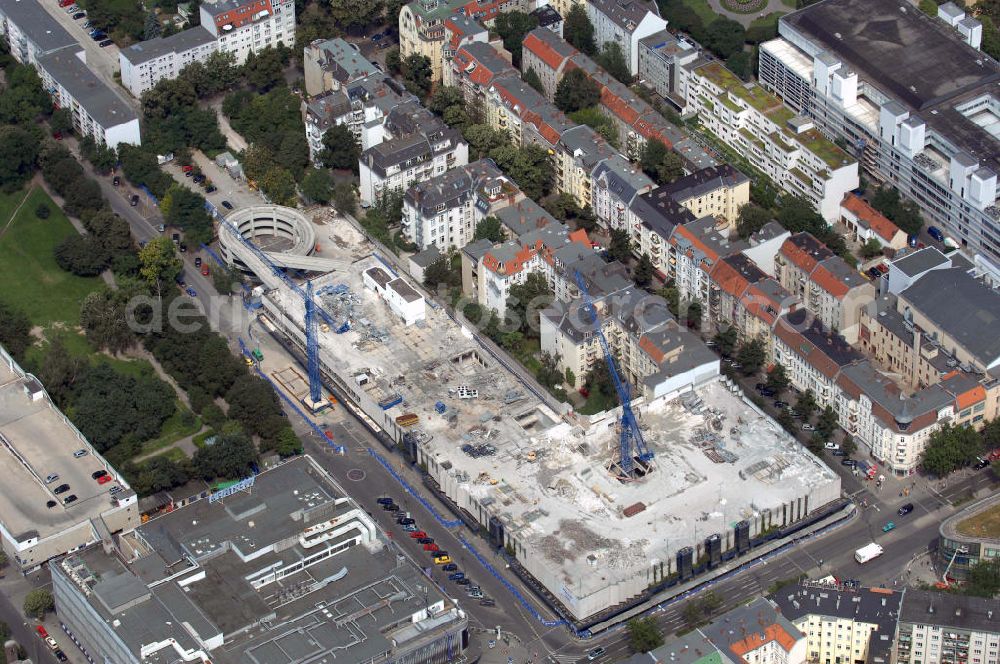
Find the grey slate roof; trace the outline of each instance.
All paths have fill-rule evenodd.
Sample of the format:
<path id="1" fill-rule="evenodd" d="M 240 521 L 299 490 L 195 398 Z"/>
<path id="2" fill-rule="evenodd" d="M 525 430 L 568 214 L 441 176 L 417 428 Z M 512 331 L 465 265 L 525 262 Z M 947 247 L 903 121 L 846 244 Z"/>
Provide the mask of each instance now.
<path id="1" fill-rule="evenodd" d="M 801 632 L 786 618 L 777 611 L 775 606 L 767 600 L 759 597 L 749 604 L 738 607 L 719 617 L 701 630 L 714 645 L 736 661 L 741 661 L 742 657 L 733 652 L 730 648 L 735 643 L 752 634 L 759 634 L 766 626 L 777 624 L 796 640 L 804 638 Z"/>
<path id="2" fill-rule="evenodd" d="M 42 53 L 47 53 L 68 46 L 78 46 L 76 39 L 69 34 L 36 0 L 0 0 L 0 13 L 27 35 Z"/>
<path id="3" fill-rule="evenodd" d="M 869 642 L 869 662 L 889 661 L 903 593 L 884 589 L 838 590 L 834 588 L 821 588 L 800 586 L 779 590 L 772 598 L 784 616 L 794 622 L 810 615 L 839 618 L 878 625 Z"/>
<path id="4" fill-rule="evenodd" d="M 425 249 L 409 257 L 409 260 L 418 266 L 424 268 L 428 267 L 442 258 L 443 256 L 434 244 Z"/>
<path id="5" fill-rule="evenodd" d="M 460 167 L 455 168 L 427 181 L 412 185 L 405 194 L 405 201 L 418 207 L 424 215 L 431 216 L 439 205 L 443 205 L 447 208 L 453 207 L 469 199 L 475 194 L 476 190 L 490 180 L 501 178 L 503 174 L 491 160 L 485 159 Z"/>
<path id="6" fill-rule="evenodd" d="M 536 229 L 549 226 L 559 228 L 565 232 L 566 226 L 557 220 L 533 200 L 527 197 L 497 211 L 493 214 L 500 220 L 502 225 L 516 238 Z"/>
<path id="7" fill-rule="evenodd" d="M 900 623 L 936 625 L 981 632 L 1000 633 L 1000 613 L 995 600 L 946 593 L 907 589 L 904 595 L 900 615 Z"/>
<path id="8" fill-rule="evenodd" d="M 320 65 L 324 70 L 332 73 L 334 78 L 340 82 L 344 83 L 378 73 L 379 69 L 362 55 L 356 48 L 341 38 L 334 38 L 312 45 L 320 50 L 323 55 Z"/>
<path id="9" fill-rule="evenodd" d="M 116 92 L 97 77 L 74 53 L 75 49 L 62 49 L 39 58 L 39 65 L 47 72 L 81 104 L 92 118 L 105 129 L 137 119 L 137 114 Z"/>
<path id="10" fill-rule="evenodd" d="M 589 4 L 606 16 L 615 23 L 631 33 L 649 12 L 659 16 L 659 11 L 655 3 L 647 3 L 641 0 L 589 0 Z"/>
<path id="11" fill-rule="evenodd" d="M 931 271 L 900 294 L 900 298 L 922 314 L 959 343 L 986 368 L 1000 359 L 1000 335 L 996 334 L 1000 326 L 1000 294 L 985 285 L 960 268 L 951 268 Z"/>
<path id="12" fill-rule="evenodd" d="M 911 277 L 916 276 L 922 273 L 949 263 L 949 259 L 935 247 L 927 247 L 911 253 L 893 262 L 893 264 L 905 274 Z"/>
<path id="13" fill-rule="evenodd" d="M 685 200 L 689 198 L 700 196 L 724 187 L 734 187 L 749 181 L 748 177 L 728 163 L 698 170 L 669 184 L 663 186 L 663 190 L 678 200 Z"/>
<path id="14" fill-rule="evenodd" d="M 201 26 L 197 26 L 174 34 L 165 38 L 159 37 L 134 44 L 121 50 L 120 53 L 133 65 L 138 65 L 158 58 L 170 53 L 179 53 L 214 42 L 215 38 L 208 30 Z"/>

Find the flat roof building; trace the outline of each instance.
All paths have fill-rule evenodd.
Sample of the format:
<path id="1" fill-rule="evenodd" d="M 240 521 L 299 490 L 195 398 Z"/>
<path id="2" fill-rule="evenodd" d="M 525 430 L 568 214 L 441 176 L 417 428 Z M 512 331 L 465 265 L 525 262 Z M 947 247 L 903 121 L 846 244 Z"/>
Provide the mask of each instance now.
<path id="1" fill-rule="evenodd" d="M 0 0 L 0 31 L 6 38 L 11 53 L 16 60 L 23 64 L 36 64 L 39 57 L 51 52 L 67 47 L 78 46 L 77 41 L 35 0 Z"/>
<path id="2" fill-rule="evenodd" d="M 153 88 L 160 80 L 176 78 L 185 67 L 194 62 L 205 62 L 211 54 L 217 51 L 218 43 L 215 36 L 203 27 L 198 26 L 174 34 L 168 37 L 159 37 L 134 44 L 118 51 L 122 85 L 136 97 Z"/>
<path id="3" fill-rule="evenodd" d="M 23 573 L 35 570 L 48 560 L 89 544 L 111 540 L 112 536 L 139 525 L 139 514 L 136 496 L 125 481 L 89 443 L 83 435 L 56 407 L 38 380 L 24 370 L 0 346 L 0 470 L 4 480 L 0 491 L 0 544 L 14 568 Z M 91 475 L 99 470 L 112 475 L 113 483 L 98 484 Z M 69 487 L 57 495 L 54 490 L 64 485 Z M 121 489 L 114 497 L 110 492 L 112 486 Z"/>
<path id="4" fill-rule="evenodd" d="M 51 567 L 56 605 L 66 629 L 89 657 L 120 664 L 194 662 L 228 664 L 280 664 L 338 658 L 351 662 L 404 661 L 426 664 L 461 655 L 466 615 L 379 531 L 374 521 L 342 491 L 310 457 L 297 457 L 224 490 L 156 518 L 119 538 L 113 555 L 96 546 L 72 553 Z"/>

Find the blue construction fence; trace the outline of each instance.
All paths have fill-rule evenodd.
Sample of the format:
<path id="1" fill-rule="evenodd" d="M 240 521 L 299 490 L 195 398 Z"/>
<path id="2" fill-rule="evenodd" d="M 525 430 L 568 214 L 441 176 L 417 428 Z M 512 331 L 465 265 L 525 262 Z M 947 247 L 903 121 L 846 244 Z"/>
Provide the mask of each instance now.
<path id="1" fill-rule="evenodd" d="M 417 500 L 428 510 L 438 523 L 445 527 L 449 528 L 463 525 L 462 520 L 451 520 L 445 519 L 429 501 L 413 489 L 410 485 L 392 466 L 384 457 L 372 448 L 368 448 L 368 453 L 379 462 L 410 495 Z"/>
<path id="2" fill-rule="evenodd" d="M 294 401 L 290 399 L 278 385 L 259 369 L 255 363 L 255 373 L 265 380 L 285 403 L 289 405 L 313 430 L 322 440 L 326 440 L 331 447 L 339 454 L 346 454 L 346 448 L 327 438 L 326 432 L 316 425 L 302 410 Z M 252 359 L 250 352 L 242 338 L 239 338 L 239 345 L 243 355 Z"/>
<path id="3" fill-rule="evenodd" d="M 157 198 L 148 188 L 144 183 L 138 186 L 158 208 L 159 202 Z"/>

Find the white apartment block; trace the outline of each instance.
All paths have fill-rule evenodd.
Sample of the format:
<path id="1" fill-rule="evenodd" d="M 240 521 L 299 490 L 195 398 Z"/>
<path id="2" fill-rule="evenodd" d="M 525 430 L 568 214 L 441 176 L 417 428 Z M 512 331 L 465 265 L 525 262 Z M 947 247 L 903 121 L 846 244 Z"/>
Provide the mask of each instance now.
<path id="1" fill-rule="evenodd" d="M 453 248 L 462 248 L 472 240 L 477 223 L 497 210 L 524 198 L 519 189 L 489 160 L 480 160 L 462 167 L 457 167 L 425 182 L 414 184 L 405 192 L 401 223 L 403 235 L 422 250 L 433 245 L 443 252 Z"/>
<path id="2" fill-rule="evenodd" d="M 822 216 L 831 224 L 839 219 L 841 202 L 847 192 L 857 188 L 859 183 L 857 161 L 822 135 L 808 118 L 798 117 L 777 98 L 756 85 L 744 83 L 716 61 L 696 66 L 691 72 L 687 92 L 688 110 L 698 114 L 700 122 L 720 139 L 772 179 L 785 190 L 810 200 Z"/>
<path id="3" fill-rule="evenodd" d="M 922 590 L 908 589 L 905 593 L 895 635 L 894 662 L 901 664 L 945 664 L 951 662 L 965 662 L 969 664 L 999 664 L 1000 656 L 1000 613 L 995 600 Z"/>
<path id="4" fill-rule="evenodd" d="M 35 65 L 41 56 L 69 46 L 77 47 L 79 43 L 35 0 L 0 0 L 0 33 L 5 37 L 12 56 L 20 63 Z"/>
<path id="5" fill-rule="evenodd" d="M 177 78 L 181 70 L 194 62 L 203 62 L 218 49 L 218 42 L 213 34 L 203 27 L 198 26 L 175 34 L 165 38 L 157 38 L 140 42 L 120 50 L 119 57 L 122 85 L 136 97 L 153 88 L 160 80 Z"/>
<path id="6" fill-rule="evenodd" d="M 866 172 L 876 182 L 894 186 L 919 205 L 927 222 L 941 228 L 974 257 L 977 265 L 996 283 L 1000 258 L 1000 208 L 997 204 L 997 178 L 1000 147 L 995 130 L 1000 110 L 994 86 L 1000 65 L 974 48 L 966 38 L 955 30 L 963 20 L 972 33 L 975 28 L 958 8 L 941 18 L 931 18 L 910 6 L 887 0 L 827 0 L 780 19 L 779 38 L 761 45 L 759 77 L 762 85 L 779 95 L 795 112 L 810 116 L 823 131 L 846 142 L 859 157 Z"/>
<path id="7" fill-rule="evenodd" d="M 295 46 L 295 0 L 220 0 L 216 2 L 203 2 L 200 7 L 201 25 L 218 39 L 218 50 L 235 54 L 237 64 L 244 64 L 249 54 L 281 44 L 291 48 Z"/>
<path id="8" fill-rule="evenodd" d="M 661 18 L 656 3 L 643 0 L 587 0 L 586 5 L 588 17 L 593 25 L 596 45 L 601 48 L 608 43 L 615 43 L 620 47 L 628 65 L 630 73 L 634 76 L 639 72 L 639 41 L 666 28 L 667 22 Z"/>
<path id="9" fill-rule="evenodd" d="M 113 89 L 100 80 L 85 63 L 85 51 L 70 47 L 41 56 L 35 63 L 41 77 L 43 88 L 51 94 L 55 105 L 69 111 L 76 131 L 82 136 L 91 136 L 97 144 L 115 148 L 121 144 L 139 145 L 141 141 L 139 119 L 134 109 Z"/>

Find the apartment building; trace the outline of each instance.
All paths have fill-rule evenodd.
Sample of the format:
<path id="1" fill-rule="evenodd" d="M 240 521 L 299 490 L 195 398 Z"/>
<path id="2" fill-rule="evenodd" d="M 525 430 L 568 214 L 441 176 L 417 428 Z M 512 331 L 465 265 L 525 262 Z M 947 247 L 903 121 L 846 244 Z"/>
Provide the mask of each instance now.
<path id="1" fill-rule="evenodd" d="M 588 17 L 593 25 L 595 41 L 599 49 L 610 43 L 618 44 L 628 64 L 630 73 L 634 76 L 638 73 L 639 41 L 666 28 L 667 22 L 661 18 L 656 3 L 643 0 L 587 0 L 586 5 Z"/>
<path id="2" fill-rule="evenodd" d="M 890 664 L 895 634 L 904 593 L 882 588 L 866 588 L 850 589 L 822 584 L 804 584 L 778 590 L 772 599 L 780 611 L 806 638 L 806 659 L 817 664 Z"/>
<path id="3" fill-rule="evenodd" d="M 737 219 L 739 208 L 748 203 L 750 198 L 750 181 L 748 177 L 728 163 L 718 166 L 710 167 L 694 172 L 660 188 L 661 192 L 669 196 L 697 217 L 710 216 L 731 226 Z"/>
<path id="4" fill-rule="evenodd" d="M 401 223 L 403 235 L 422 250 L 432 245 L 443 251 L 453 248 L 462 248 L 472 240 L 477 223 L 498 210 L 523 198 L 523 194 L 496 166 L 491 160 L 485 159 L 452 170 L 426 181 L 412 185 L 405 193 Z"/>
<path id="5" fill-rule="evenodd" d="M 783 244 L 774 262 L 774 274 L 783 286 L 799 298 L 804 306 L 815 314 L 818 320 L 828 329 L 839 331 L 852 343 L 858 340 L 858 326 L 863 308 L 875 298 L 875 286 L 808 232 L 792 234 Z"/>
<path id="6" fill-rule="evenodd" d="M 636 387 L 634 394 L 650 400 L 678 394 L 714 380 L 720 373 L 719 359 L 693 334 L 673 319 L 663 299 L 631 286 L 625 289 L 594 300 L 602 321 L 602 328 L 611 351 L 616 357 L 622 377 Z M 558 300 L 540 314 L 541 350 L 559 358 L 559 368 L 570 369 L 577 378 L 577 387 L 582 385 L 588 372 L 605 359 L 590 316 L 582 300 L 576 299 L 569 302 Z M 596 283 L 600 284 L 601 276 L 597 275 Z"/>
<path id="7" fill-rule="evenodd" d="M 522 71 L 534 70 L 542 84 L 545 96 L 550 100 L 554 99 L 557 86 L 562 77 L 570 66 L 570 60 L 580 52 L 559 36 L 548 30 L 536 28 L 527 34 L 522 43 Z"/>
<path id="8" fill-rule="evenodd" d="M 714 61 L 703 64 L 695 63 L 688 81 L 687 98 L 689 112 L 698 114 L 700 122 L 721 140 L 776 182 L 782 189 L 810 200 L 822 216 L 831 224 L 840 218 L 840 204 L 847 192 L 857 188 L 859 183 L 857 161 L 823 135 L 809 118 L 797 116 L 776 97 L 757 85 L 744 83 L 719 63 Z"/>
<path id="9" fill-rule="evenodd" d="M 941 227 L 975 258 L 976 266 L 995 282 L 1000 255 L 1000 206 L 996 205 L 999 144 L 991 128 L 998 116 L 994 87 L 1000 65 L 971 46 L 951 23 L 962 13 L 959 9 L 953 17 L 933 18 L 891 0 L 825 0 L 779 20 L 779 38 L 761 45 L 759 75 L 762 85 L 780 96 L 795 112 L 809 115 L 826 134 L 844 140 L 860 158 L 864 169 L 874 181 L 891 185 L 916 202 L 929 223 Z"/>
<path id="10" fill-rule="evenodd" d="M 953 662 L 966 662 L 970 664 L 997 664 L 1000 660 L 1000 613 L 994 600 L 940 592 L 906 589 L 896 631 L 893 661 L 902 664 L 947 664 Z"/>
<path id="11" fill-rule="evenodd" d="M 739 660 L 733 660 L 728 657 L 711 643 L 699 630 L 695 630 L 680 637 L 672 639 L 666 644 L 646 653 L 633 654 L 629 659 L 622 660 L 620 664 L 659 664 L 667 662 L 674 664 L 738 664 Z"/>
<path id="12" fill-rule="evenodd" d="M 141 141 L 139 119 L 133 107 L 124 100 L 117 91 L 105 84 L 85 63 L 86 53 L 75 46 L 61 49 L 38 57 L 34 63 L 42 81 L 42 87 L 52 96 L 54 107 L 69 110 L 75 130 L 80 136 L 90 136 L 99 145 L 105 145 L 113 149 L 122 144 L 140 145 Z M 37 11 L 46 13 L 40 6 Z"/>
<path id="13" fill-rule="evenodd" d="M 387 116 L 383 128 L 387 138 L 366 150 L 359 157 L 360 199 L 363 208 L 373 204 L 385 193 L 391 191 L 403 192 L 414 183 L 426 181 L 456 167 L 468 165 L 468 145 L 458 130 L 449 127 L 439 118 L 414 100 L 396 106 Z"/>
<path id="14" fill-rule="evenodd" d="M 539 145 L 554 152 L 562 134 L 576 125 L 551 103 L 518 76 L 512 76 L 494 80 L 487 92 L 484 111 L 487 124 L 493 128 L 507 133 L 510 140 L 515 146 Z"/>
<path id="15" fill-rule="evenodd" d="M 586 125 L 577 125 L 563 132 L 555 146 L 553 160 L 555 175 L 555 191 L 572 196 L 578 205 L 587 210 L 592 206 L 592 177 L 597 166 L 605 160 L 616 156 L 624 164 L 628 164 L 596 131 Z"/>
<path id="16" fill-rule="evenodd" d="M 66 47 L 78 47 L 77 41 L 35 0 L 0 0 L 0 32 L 6 39 L 11 54 L 19 63 L 36 65 L 39 58 L 44 55 Z"/>
<path id="17" fill-rule="evenodd" d="M 907 247 L 907 235 L 891 221 L 854 193 L 849 193 L 841 203 L 840 222 L 846 227 L 850 240 L 864 244 L 874 239 L 887 253 L 891 254 Z"/>
<path id="18" fill-rule="evenodd" d="M 331 90 L 303 100 L 302 108 L 307 142 L 309 146 L 311 160 L 315 163 L 319 153 L 324 147 L 322 141 L 324 134 L 333 126 L 342 124 L 348 127 L 363 151 L 382 142 L 387 136 L 384 127 L 385 119 L 393 109 L 402 104 L 415 101 L 416 97 L 407 92 L 401 85 L 383 74 L 379 73 L 350 83 L 338 90 Z"/>
<path id="19" fill-rule="evenodd" d="M 513 68 L 509 60 L 503 57 L 491 44 L 484 42 L 473 42 L 458 48 L 443 75 L 445 84 L 460 90 L 468 107 L 481 109 L 485 107 L 489 88 L 496 78 L 518 76 L 517 70 Z"/>
<path id="20" fill-rule="evenodd" d="M 685 107 L 687 95 L 687 80 L 690 74 L 688 66 L 700 57 L 699 51 L 693 43 L 683 38 L 676 37 L 667 30 L 661 30 L 639 41 L 638 56 L 638 78 L 654 92 L 681 110 Z"/>
<path id="21" fill-rule="evenodd" d="M 482 2 L 475 0 L 413 0 L 402 8 L 399 15 L 400 56 L 404 59 L 415 54 L 423 55 L 428 58 L 431 64 L 433 82 L 441 81 L 446 47 L 450 45 L 446 38 L 445 22 L 454 15 L 459 14 L 490 27 L 499 13 L 523 9 L 521 0 L 489 0 Z"/>
<path id="22" fill-rule="evenodd" d="M 724 226 L 711 217 L 704 217 L 691 222 L 675 226 L 667 241 L 669 252 L 667 276 L 674 280 L 674 285 L 678 290 L 682 299 L 689 302 L 698 302 L 704 311 L 710 310 L 710 274 L 715 266 L 723 257 L 743 251 L 748 245 L 737 237 L 731 240 Z"/>
<path id="23" fill-rule="evenodd" d="M 218 51 L 235 54 L 236 64 L 243 65 L 250 54 L 269 47 L 276 47 L 280 44 L 291 48 L 295 47 L 295 4 L 293 0 L 218 0 L 213 2 L 205 1 L 200 6 L 201 26 L 209 31 L 218 41 Z"/>
<path id="24" fill-rule="evenodd" d="M 556 9 L 549 4 L 542 4 L 529 13 L 536 18 L 538 22 L 538 26 L 550 30 L 559 37 L 563 37 L 563 32 L 564 18 Z"/>
<path id="25" fill-rule="evenodd" d="M 779 612 L 775 604 L 767 599 L 759 597 L 748 604 L 733 609 L 700 629 L 710 642 L 724 654 L 735 661 L 758 664 L 802 664 L 806 663 L 807 638 L 796 626 Z"/>
<path id="26" fill-rule="evenodd" d="M 215 36 L 205 28 L 198 26 L 163 38 L 159 37 L 134 44 L 118 51 L 122 85 L 136 97 L 151 89 L 161 80 L 174 80 L 184 68 L 195 62 L 205 62 L 211 54 L 218 50 L 218 42 Z"/>
<path id="27" fill-rule="evenodd" d="M 489 31 L 479 22 L 462 14 L 455 14 L 444 20 L 445 41 L 442 51 L 442 78 L 445 85 L 454 85 L 446 79 L 450 73 L 451 61 L 458 49 L 462 46 L 476 42 L 489 43 Z"/>
<path id="28" fill-rule="evenodd" d="M 340 38 L 332 39 L 317 39 L 303 48 L 303 64 L 306 95 L 313 96 L 329 91 L 338 91 L 356 81 L 380 73 L 379 68 L 362 56 L 357 47 Z"/>
<path id="29" fill-rule="evenodd" d="M 764 342 L 769 358 L 772 354 L 772 329 L 778 319 L 796 309 L 798 300 L 762 269 L 751 258 L 740 252 L 724 257 L 713 266 L 709 274 L 709 307 L 703 311 L 704 316 L 718 327 L 731 326 L 735 328 L 740 340 L 758 339 Z"/>

